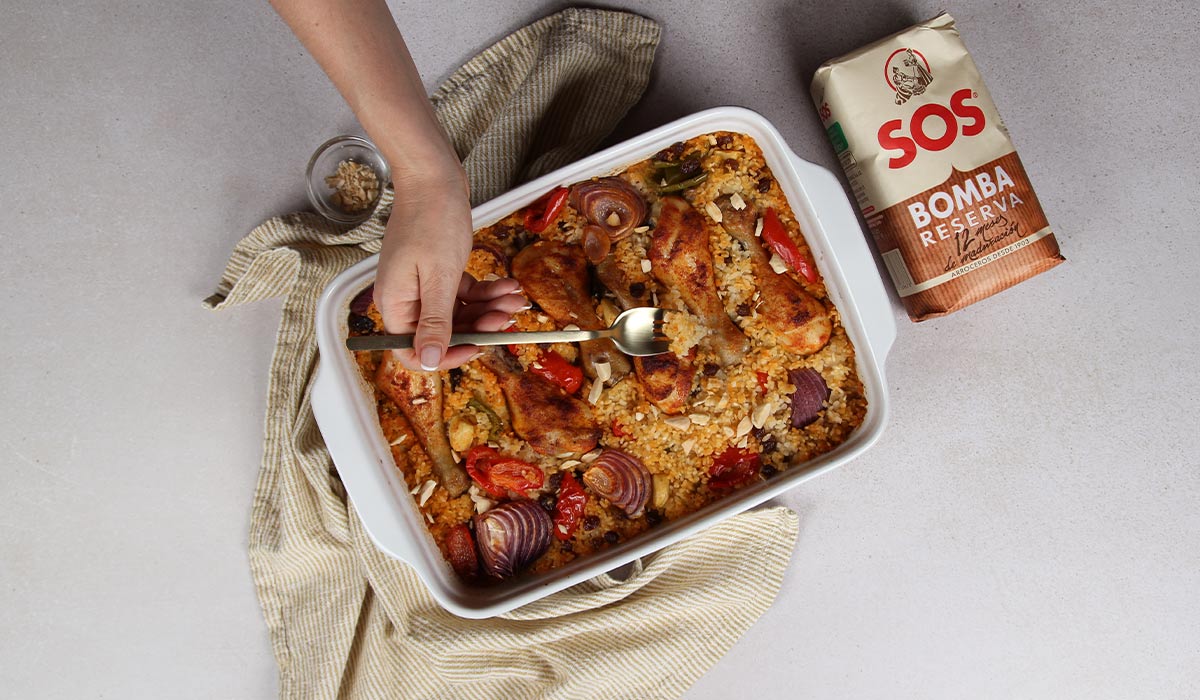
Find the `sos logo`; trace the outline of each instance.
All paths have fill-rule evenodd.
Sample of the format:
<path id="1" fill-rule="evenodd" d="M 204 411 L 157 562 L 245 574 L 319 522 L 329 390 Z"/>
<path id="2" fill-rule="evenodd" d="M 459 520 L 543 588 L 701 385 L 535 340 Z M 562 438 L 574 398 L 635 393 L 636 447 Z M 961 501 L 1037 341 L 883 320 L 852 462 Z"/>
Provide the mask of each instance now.
<path id="1" fill-rule="evenodd" d="M 888 120 L 880 128 L 877 134 L 878 142 L 883 149 L 899 153 L 889 158 L 888 169 L 901 169 L 914 161 L 920 150 L 935 152 L 949 148 L 960 135 L 969 137 L 980 134 L 985 129 L 985 115 L 981 108 L 967 102 L 976 96 L 970 88 L 964 88 L 952 93 L 949 107 L 935 103 L 922 105 L 911 116 L 907 127 L 901 119 Z"/>

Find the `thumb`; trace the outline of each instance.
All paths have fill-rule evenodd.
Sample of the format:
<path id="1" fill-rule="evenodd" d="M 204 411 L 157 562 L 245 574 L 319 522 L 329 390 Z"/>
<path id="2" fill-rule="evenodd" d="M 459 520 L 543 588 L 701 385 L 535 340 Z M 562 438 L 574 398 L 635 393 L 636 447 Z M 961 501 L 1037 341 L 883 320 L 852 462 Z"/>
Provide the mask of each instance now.
<path id="1" fill-rule="evenodd" d="M 434 269 L 426 273 L 419 271 L 418 278 L 420 293 L 420 313 L 414 339 L 414 348 L 421 367 L 427 371 L 436 371 L 446 354 L 451 334 L 453 313 L 461 273 Z"/>

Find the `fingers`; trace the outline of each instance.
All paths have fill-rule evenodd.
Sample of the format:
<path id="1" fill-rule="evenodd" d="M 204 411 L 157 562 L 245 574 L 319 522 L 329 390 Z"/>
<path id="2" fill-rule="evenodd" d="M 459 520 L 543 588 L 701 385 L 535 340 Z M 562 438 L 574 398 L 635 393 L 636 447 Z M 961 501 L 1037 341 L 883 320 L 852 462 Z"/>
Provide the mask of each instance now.
<path id="1" fill-rule="evenodd" d="M 512 314 L 530 307 L 529 302 L 522 296 L 515 294 L 507 294 L 495 299 L 467 304 L 459 307 L 454 317 L 454 328 L 459 329 L 469 328 L 474 330 L 476 321 L 486 314 L 493 312 L 499 312 L 504 316 L 506 321 L 510 319 Z"/>
<path id="2" fill-rule="evenodd" d="M 459 279 L 458 273 L 448 273 L 443 269 L 435 268 L 428 270 L 418 270 L 418 282 L 420 290 L 420 314 L 414 340 L 414 348 L 420 367 L 427 371 L 434 371 L 440 367 L 445 356 L 450 337 Z"/>
<path id="3" fill-rule="evenodd" d="M 506 295 L 520 293 L 520 286 L 516 279 L 506 278 L 490 281 L 476 281 L 469 275 L 464 273 L 458 292 L 458 298 L 467 303 L 490 300 Z"/>
<path id="4" fill-rule="evenodd" d="M 456 327 L 478 332 L 498 332 L 511 325 L 513 321 L 509 312 L 497 310 L 485 311 L 468 325 L 458 325 L 461 321 L 456 317 Z M 478 356 L 482 350 L 475 345 L 462 345 L 449 348 L 438 369 L 445 370 L 462 365 Z"/>
<path id="5" fill-rule="evenodd" d="M 450 348 L 447 352 L 439 369 L 445 370 L 457 367 L 469 361 L 479 354 L 479 348 L 473 345 L 462 345 Z"/>

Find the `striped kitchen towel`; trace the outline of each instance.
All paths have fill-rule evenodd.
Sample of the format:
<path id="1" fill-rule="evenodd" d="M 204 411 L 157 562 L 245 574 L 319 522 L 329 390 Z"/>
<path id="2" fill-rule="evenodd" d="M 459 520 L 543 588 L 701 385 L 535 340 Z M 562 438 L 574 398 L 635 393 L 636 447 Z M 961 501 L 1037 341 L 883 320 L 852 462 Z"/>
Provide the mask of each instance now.
<path id="1" fill-rule="evenodd" d="M 348 231 L 308 212 L 273 218 L 255 229 L 236 246 L 217 292 L 205 302 L 214 310 L 280 295 L 286 297 L 269 383 L 263 460 L 253 505 L 249 545 L 251 566 L 280 671 L 280 696 L 286 698 L 675 698 L 706 671 L 771 604 L 780 587 L 798 531 L 797 515 L 780 507 L 743 514 L 664 550 L 620 580 L 604 575 L 491 620 L 463 620 L 439 608 L 410 567 L 377 551 L 363 529 L 321 439 L 309 405 L 310 384 L 319 359 L 313 329 L 316 301 L 327 283 L 346 267 L 379 250 L 390 191 L 373 219 Z M 437 112 L 465 163 L 476 203 L 591 152 L 640 97 L 647 83 L 660 28 L 648 19 L 621 12 L 571 8 L 530 25 L 495 44 L 457 71 L 433 96 Z"/>

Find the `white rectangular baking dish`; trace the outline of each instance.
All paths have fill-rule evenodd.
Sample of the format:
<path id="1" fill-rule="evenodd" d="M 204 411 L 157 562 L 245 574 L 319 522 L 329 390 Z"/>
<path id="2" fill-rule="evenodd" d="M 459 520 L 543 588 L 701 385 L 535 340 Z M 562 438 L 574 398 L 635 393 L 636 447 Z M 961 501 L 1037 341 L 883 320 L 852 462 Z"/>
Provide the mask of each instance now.
<path id="1" fill-rule="evenodd" d="M 698 532 L 850 460 L 871 446 L 883 432 L 889 411 L 883 365 L 896 333 L 893 311 L 865 238 L 841 185 L 830 172 L 793 154 L 775 128 L 761 115 L 740 107 L 720 107 L 693 114 L 569 165 L 519 187 L 472 210 L 474 229 L 484 227 L 531 203 L 553 187 L 615 173 L 677 142 L 722 129 L 747 134 L 756 141 L 796 215 L 856 352 L 858 372 L 866 391 L 869 406 L 863 423 L 846 442 L 826 454 L 731 495 L 685 518 L 668 522 L 600 554 L 583 557 L 562 568 L 541 575 L 520 577 L 489 587 L 473 587 L 462 582 L 443 559 L 395 465 L 377 420 L 375 400 L 364 391 L 354 359 L 346 348 L 348 303 L 374 279 L 378 256 L 370 257 L 342 273 L 328 286 L 318 304 L 316 330 L 321 359 L 311 398 L 314 413 L 343 483 L 369 535 L 382 551 L 413 566 L 441 606 L 462 617 L 483 618 L 498 615 L 617 567 Z"/>

